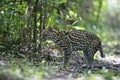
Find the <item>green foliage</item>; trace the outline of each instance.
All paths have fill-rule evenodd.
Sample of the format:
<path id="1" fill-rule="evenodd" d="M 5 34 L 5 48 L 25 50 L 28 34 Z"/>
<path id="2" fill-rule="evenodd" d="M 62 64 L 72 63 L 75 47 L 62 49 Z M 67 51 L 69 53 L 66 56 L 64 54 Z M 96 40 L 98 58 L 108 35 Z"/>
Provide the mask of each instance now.
<path id="1" fill-rule="evenodd" d="M 62 29 L 70 30 L 71 29 L 82 29 L 90 31 L 95 33 L 99 35 L 103 41 L 106 41 L 110 39 L 106 30 L 107 28 L 106 29 L 103 21 L 102 23 L 102 17 L 104 13 L 105 9 L 104 7 L 106 6 L 105 1 L 102 1 L 102 8 L 100 8 L 101 12 L 99 13 L 98 12 L 100 3 L 101 2 L 97 0 L 91 1 L 88 8 L 86 8 L 87 4 L 86 1 L 82 0 L 78 0 L 74 1 L 70 0 L 71 1 L 63 0 L 48 0 L 46 9 L 45 9 L 47 13 L 46 23 L 45 26 L 47 27 L 51 26 L 55 28 Z M 8 41 L 14 40 L 15 41 L 21 38 L 24 33 L 23 29 L 30 30 L 29 29 L 29 28 L 27 29 L 26 26 L 28 23 L 26 22 L 26 18 L 29 16 L 25 13 L 27 10 L 28 5 L 27 2 L 11 2 L 8 0 L 4 0 L 6 1 L 2 1 L 0 9 L 0 22 L 1 26 L 0 31 L 2 34 L 4 31 L 8 33 L 6 33 L 6 38 L 4 38 Z M 99 20 L 96 24 L 96 20 L 98 13 L 99 15 Z M 34 2 L 32 2 L 31 1 L 30 6 L 33 7 Z M 40 17 L 41 13 L 38 13 L 38 17 Z M 45 4 L 46 4 L 46 2 L 42 0 L 44 5 Z M 88 12 L 85 12 L 85 10 L 88 10 Z M 38 22 L 36 23 L 40 25 L 40 23 Z M 29 25 L 33 25 L 32 23 Z M 43 10 L 44 8 L 44 6 L 43 5 Z M 30 28 L 33 29 L 33 27 Z M 3 5 L 5 6 L 2 6 Z M 32 30 L 31 31 L 32 33 Z"/>
<path id="2" fill-rule="evenodd" d="M 0 31 L 1 33 L 6 32 L 8 32 L 6 34 L 6 38 L 8 41 L 11 40 L 15 40 L 20 38 L 21 32 L 20 33 L 22 26 L 23 26 L 25 22 L 23 21 L 25 21 L 24 18 L 25 20 L 24 15 L 26 4 L 27 3 L 23 3 L 21 6 L 19 3 L 7 2 L 6 1 L 1 4 L 3 5 L 5 5 L 0 7 L 1 8 L 0 11 L 1 9 L 0 13 L 1 17 L 0 18 L 0 24 L 1 26 Z"/>
<path id="3" fill-rule="evenodd" d="M 23 0 L 1 0 L 0 3 L 0 59 L 3 58 L 9 59 L 7 61 L 8 67 L 1 66 L 1 59 L 0 62 L 0 80 L 2 75 L 4 77 L 10 76 L 17 78 L 17 80 L 25 78 L 25 80 L 30 80 L 31 77 L 42 78 L 48 78 L 54 75 L 60 70 L 61 66 L 52 66 L 54 65 L 46 66 L 47 61 L 41 60 L 41 57 L 41 53 L 39 57 L 37 53 L 40 53 L 39 47 L 41 43 L 40 40 L 40 30 L 42 26 L 48 27 L 50 26 L 54 28 L 68 30 L 76 29 L 81 30 L 86 30 L 94 33 L 99 36 L 103 43 L 106 43 L 111 45 L 120 43 L 119 42 L 119 22 L 120 18 L 119 11 L 120 13 L 119 6 L 116 8 L 110 8 L 111 5 L 109 5 L 105 2 L 110 2 L 109 0 L 57 0 L 38 0 L 39 1 L 37 6 L 36 7 L 36 2 L 37 0 L 29 0 L 31 1 Z M 114 71 L 105 69 L 99 70 L 98 68 L 97 70 L 93 72 L 91 71 L 87 71 L 82 74 L 79 73 L 74 75 L 76 78 L 81 77 L 79 78 L 83 77 L 88 80 L 90 79 L 93 80 L 101 79 L 106 80 L 111 80 L 115 78 L 118 79 L 120 78 L 119 76 L 115 76 Z M 112 48 L 111 51 L 108 47 L 104 49 L 106 53 L 112 52 L 113 54 L 113 52 Z M 37 38 L 36 43 L 33 43 L 33 39 L 36 37 Z M 25 59 L 18 59 L 19 55 L 24 55 L 21 57 Z M 32 58 L 36 58 L 40 60 L 31 61 L 34 59 Z M 118 0 L 117 4 L 120 4 Z M 36 30 L 35 35 L 34 34 L 34 30 L 35 32 Z M 7 80 L 7 78 L 2 79 Z M 100 2 L 102 1 L 102 5 Z M 35 15 L 37 15 L 36 19 Z M 37 10 L 37 12 L 34 11 Z M 36 20 L 36 25 L 35 23 Z M 17 60 L 16 58 L 17 55 Z"/>

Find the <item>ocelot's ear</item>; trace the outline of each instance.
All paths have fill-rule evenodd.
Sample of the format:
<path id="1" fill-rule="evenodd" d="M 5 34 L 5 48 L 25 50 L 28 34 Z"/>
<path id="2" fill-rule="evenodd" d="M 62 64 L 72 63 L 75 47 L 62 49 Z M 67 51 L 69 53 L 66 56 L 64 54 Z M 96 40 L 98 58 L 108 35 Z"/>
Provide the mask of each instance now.
<path id="1" fill-rule="evenodd" d="M 68 32 L 67 31 L 63 31 L 64 35 L 68 35 Z"/>
<path id="2" fill-rule="evenodd" d="M 53 31 L 51 27 L 48 27 L 48 31 L 52 31 L 51 32 Z"/>

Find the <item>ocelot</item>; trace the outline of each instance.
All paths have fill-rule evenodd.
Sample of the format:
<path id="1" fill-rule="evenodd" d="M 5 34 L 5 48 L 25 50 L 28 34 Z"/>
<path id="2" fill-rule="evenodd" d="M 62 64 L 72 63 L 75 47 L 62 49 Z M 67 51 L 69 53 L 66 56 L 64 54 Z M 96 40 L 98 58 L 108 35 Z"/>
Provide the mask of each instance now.
<path id="1" fill-rule="evenodd" d="M 53 40 L 54 44 L 55 42 L 57 46 L 58 44 L 58 47 L 63 48 L 61 49 L 65 51 L 64 54 L 64 64 L 66 65 L 68 62 L 69 58 L 71 55 L 72 51 L 75 51 L 82 50 L 87 61 L 86 67 L 92 67 L 92 65 L 94 58 L 93 58 L 95 53 L 98 51 L 100 51 L 101 55 L 101 57 L 105 57 L 105 54 L 104 56 L 102 47 L 101 43 L 101 40 L 94 34 L 90 32 L 84 30 L 80 30 L 64 31 L 59 31 L 55 29 L 53 29 L 49 27 L 49 28 L 44 29 L 41 33 L 42 37 L 42 40 Z"/>

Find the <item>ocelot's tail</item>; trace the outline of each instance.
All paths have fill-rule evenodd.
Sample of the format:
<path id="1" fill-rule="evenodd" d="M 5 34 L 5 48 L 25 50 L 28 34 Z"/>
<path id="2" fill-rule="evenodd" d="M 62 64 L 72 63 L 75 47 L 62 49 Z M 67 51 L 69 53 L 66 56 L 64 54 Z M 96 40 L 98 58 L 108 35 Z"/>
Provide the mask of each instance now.
<path id="1" fill-rule="evenodd" d="M 100 50 L 101 56 L 103 59 L 105 56 L 105 54 L 103 54 L 103 49 L 101 44 Z"/>

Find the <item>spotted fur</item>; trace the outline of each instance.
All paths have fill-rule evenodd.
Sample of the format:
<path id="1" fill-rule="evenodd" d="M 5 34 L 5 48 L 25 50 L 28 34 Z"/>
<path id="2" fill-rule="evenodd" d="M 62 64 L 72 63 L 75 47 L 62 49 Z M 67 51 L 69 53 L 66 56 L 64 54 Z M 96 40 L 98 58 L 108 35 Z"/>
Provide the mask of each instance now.
<path id="1" fill-rule="evenodd" d="M 90 32 L 83 30 L 75 30 L 67 32 L 65 31 L 59 31 L 51 28 L 47 28 L 43 30 L 42 33 L 42 40 L 53 40 L 56 44 L 57 45 L 65 51 L 64 54 L 64 64 L 68 64 L 67 63 L 72 52 L 72 51 L 76 51 L 81 50 L 84 52 L 84 55 L 87 61 L 87 62 L 86 66 L 89 67 L 91 67 L 94 59 L 93 60 L 94 54 L 98 51 L 100 51 L 101 55 L 101 57 L 105 57 L 105 54 L 104 56 L 102 47 L 101 43 L 101 40 L 94 34 Z"/>

